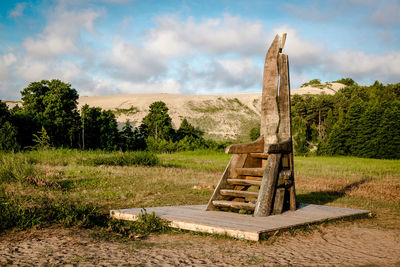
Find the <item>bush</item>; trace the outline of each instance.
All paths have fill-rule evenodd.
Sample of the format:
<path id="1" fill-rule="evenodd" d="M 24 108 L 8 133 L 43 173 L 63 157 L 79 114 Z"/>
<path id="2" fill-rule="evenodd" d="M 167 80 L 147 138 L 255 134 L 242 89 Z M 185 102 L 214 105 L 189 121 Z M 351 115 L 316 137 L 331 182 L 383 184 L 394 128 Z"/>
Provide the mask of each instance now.
<path id="1" fill-rule="evenodd" d="M 135 234 L 139 233 L 140 234 L 147 234 L 157 232 L 165 232 L 168 228 L 168 222 L 164 220 L 159 217 L 155 216 L 155 213 L 148 214 L 144 208 L 139 215 L 137 221 L 127 221 L 112 219 L 108 220 L 108 230 L 122 235 L 130 237 Z"/>
<path id="2" fill-rule="evenodd" d="M 43 226 L 47 226 L 56 223 L 67 227 L 79 225 L 80 227 L 89 228 L 96 226 L 105 226 L 107 223 L 108 216 L 101 213 L 99 209 L 88 204 L 74 203 L 67 201 L 63 201 L 56 203 L 50 199 L 46 198 L 41 199 L 39 206 L 27 207 L 22 200 L 14 197 L 6 193 L 4 189 L 1 189 L 0 194 L 0 232 L 16 227 L 20 229 L 27 229 L 36 225 Z"/>
<path id="3" fill-rule="evenodd" d="M 98 155 L 96 157 L 87 159 L 83 161 L 83 164 L 94 166 L 102 165 L 119 166 L 131 166 L 135 165 L 148 166 L 154 166 L 158 164 L 159 160 L 156 155 L 150 152 L 138 151 L 134 152 L 130 152 Z"/>
<path id="4" fill-rule="evenodd" d="M 23 158 L 15 157 L 14 154 L 9 155 L 5 154 L 0 154 L 0 182 L 4 182 L 8 183 L 12 182 L 21 181 L 26 178 L 34 176 L 36 172 L 33 165 L 32 166 L 32 161 L 27 158 Z"/>

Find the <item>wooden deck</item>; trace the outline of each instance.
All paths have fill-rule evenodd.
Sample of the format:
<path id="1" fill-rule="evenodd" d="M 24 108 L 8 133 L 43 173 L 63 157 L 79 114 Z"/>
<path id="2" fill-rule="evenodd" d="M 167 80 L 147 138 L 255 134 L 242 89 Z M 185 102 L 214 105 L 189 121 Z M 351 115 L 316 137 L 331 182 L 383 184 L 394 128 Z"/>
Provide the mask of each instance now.
<path id="1" fill-rule="evenodd" d="M 254 217 L 251 215 L 247 215 L 229 212 L 215 211 L 205 211 L 207 205 L 175 206 L 146 208 L 147 213 L 151 213 L 154 211 L 156 215 L 169 221 L 171 227 L 194 231 L 225 235 L 241 239 L 245 239 L 254 241 L 258 241 L 261 235 L 270 232 L 282 229 L 286 229 L 301 225 L 354 216 L 367 214 L 371 211 L 309 204 L 303 204 L 295 211 L 288 211 L 283 214 L 265 217 Z M 131 209 L 111 210 L 110 216 L 117 219 L 126 220 L 137 220 L 137 215 L 141 212 L 140 208 Z"/>

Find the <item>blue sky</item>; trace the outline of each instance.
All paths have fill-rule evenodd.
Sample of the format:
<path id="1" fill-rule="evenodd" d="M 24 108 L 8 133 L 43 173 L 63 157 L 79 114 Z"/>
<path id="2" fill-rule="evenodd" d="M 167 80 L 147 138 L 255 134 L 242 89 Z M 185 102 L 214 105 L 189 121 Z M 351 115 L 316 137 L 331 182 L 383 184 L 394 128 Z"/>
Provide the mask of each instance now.
<path id="1" fill-rule="evenodd" d="M 400 81 L 400 0 L 358 0 L 294 1 L 188 0 L 122 0 L 16 1 L 2 0 L 0 6 L 0 99 L 20 99 L 20 91 L 31 82 L 56 78 L 69 83 L 82 95 L 161 93 L 207 94 L 245 92 L 260 92 L 264 59 L 266 51 L 275 34 L 284 32 L 288 34 L 284 52 L 289 55 L 292 88 L 297 88 L 304 82 L 317 77 L 323 81 L 331 81 L 344 77 L 351 77 L 359 83 L 368 85 L 378 80 L 384 83 L 396 83 Z"/>

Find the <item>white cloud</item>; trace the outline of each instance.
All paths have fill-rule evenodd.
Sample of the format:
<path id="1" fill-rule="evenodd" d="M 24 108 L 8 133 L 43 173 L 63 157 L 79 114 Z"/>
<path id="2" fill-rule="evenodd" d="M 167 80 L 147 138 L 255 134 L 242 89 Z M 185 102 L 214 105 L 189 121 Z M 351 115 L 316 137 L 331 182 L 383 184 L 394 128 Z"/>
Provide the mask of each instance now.
<path id="1" fill-rule="evenodd" d="M 28 55 L 34 57 L 52 57 L 64 55 L 70 53 L 79 52 L 80 32 L 84 31 L 90 32 L 94 29 L 93 27 L 95 19 L 99 17 L 101 13 L 90 10 L 85 10 L 77 12 L 65 10 L 59 6 L 53 11 L 55 13 L 50 16 L 48 24 L 40 34 L 34 38 L 29 37 L 23 42 L 23 46 Z"/>
<path id="2" fill-rule="evenodd" d="M 178 17 L 170 16 L 165 16 L 158 19 L 156 27 L 148 32 L 148 42 L 150 49 L 163 55 L 168 56 L 178 56 L 187 53 L 206 53 L 215 54 L 238 53 L 249 55 L 253 55 L 258 53 L 263 50 L 264 46 L 265 28 L 261 22 L 248 21 L 244 20 L 238 16 L 231 16 L 226 14 L 221 18 L 203 20 L 201 23 L 197 23 L 191 18 L 184 22 L 179 21 Z"/>
<path id="3" fill-rule="evenodd" d="M 21 3 L 17 3 L 14 8 L 15 9 L 10 10 L 9 13 L 9 17 L 14 17 L 14 18 L 22 16 L 25 8 L 27 4 L 23 2 Z"/>
<path id="4" fill-rule="evenodd" d="M 165 59 L 143 47 L 139 47 L 134 43 L 129 43 L 124 41 L 120 38 L 117 38 L 113 43 L 112 49 L 107 54 L 107 58 L 104 66 L 108 66 L 108 73 L 117 77 L 133 81 L 137 80 L 142 81 L 148 79 L 153 76 L 157 76 L 161 73 L 165 72 L 167 63 Z"/>

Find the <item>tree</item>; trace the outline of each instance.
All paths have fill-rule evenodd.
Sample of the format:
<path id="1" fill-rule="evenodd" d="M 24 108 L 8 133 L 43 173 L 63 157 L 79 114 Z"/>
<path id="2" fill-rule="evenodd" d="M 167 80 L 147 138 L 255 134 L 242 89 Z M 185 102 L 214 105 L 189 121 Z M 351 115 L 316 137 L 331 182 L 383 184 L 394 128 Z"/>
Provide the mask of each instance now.
<path id="1" fill-rule="evenodd" d="M 125 124 L 123 127 L 121 132 L 120 133 L 120 147 L 123 151 L 134 150 L 135 146 L 134 141 L 134 134 L 132 125 L 131 125 L 129 120 L 126 120 Z"/>
<path id="2" fill-rule="evenodd" d="M 34 134 L 34 140 L 33 138 L 34 143 L 36 143 L 34 147 L 35 149 L 42 150 L 49 149 L 51 146 L 50 138 L 47 133 L 47 132 L 43 126 L 42 127 L 41 131 L 38 132 L 38 134 Z"/>
<path id="3" fill-rule="evenodd" d="M 296 154 L 304 154 L 308 152 L 309 148 L 308 149 L 307 132 L 307 124 L 305 120 L 301 118 L 294 118 L 293 121 L 293 132 L 294 150 Z"/>
<path id="4" fill-rule="evenodd" d="M 19 149 L 19 145 L 17 142 L 17 133 L 15 127 L 8 121 L 3 121 L 0 125 L 0 150 L 7 151 L 15 151 Z"/>
<path id="5" fill-rule="evenodd" d="M 84 134 L 83 134 L 82 138 L 85 145 L 85 149 L 97 149 L 114 150 L 118 149 L 119 137 L 118 127 L 115 116 L 110 110 L 105 111 L 98 107 L 89 107 L 88 105 L 84 105 L 81 110 L 82 126 Z"/>
<path id="6" fill-rule="evenodd" d="M 100 147 L 101 149 L 110 150 L 114 150 L 118 149 L 119 138 L 118 125 L 115 116 L 113 112 L 109 110 L 103 110 L 101 113 L 99 120 L 100 130 Z"/>
<path id="7" fill-rule="evenodd" d="M 347 86 L 357 85 L 357 83 L 351 78 L 342 78 L 340 79 L 332 82 L 339 83 L 343 84 Z"/>
<path id="8" fill-rule="evenodd" d="M 379 158 L 387 158 L 400 159 L 400 101 L 396 101 L 389 107 L 387 107 L 383 115 L 377 135 L 379 138 L 377 142 L 378 153 L 377 156 Z"/>
<path id="9" fill-rule="evenodd" d="M 28 87 L 24 88 L 21 92 L 24 109 L 26 112 L 31 114 L 34 119 L 38 121 L 46 128 L 54 146 L 77 146 L 77 137 L 79 129 L 79 115 L 77 109 L 78 92 L 72 88 L 70 84 L 54 79 L 50 81 L 46 80 L 30 83 Z"/>
<path id="10" fill-rule="evenodd" d="M 260 137 L 260 124 L 259 124 L 255 127 L 251 128 L 250 133 L 249 131 L 249 136 L 252 141 L 254 141 Z"/>
<path id="11" fill-rule="evenodd" d="M 181 123 L 180 128 L 177 130 L 176 135 L 176 140 L 178 140 L 178 141 L 186 137 L 186 136 L 196 138 L 200 138 L 202 134 L 202 132 L 196 129 L 188 122 L 186 118 L 184 118 Z"/>
<path id="12" fill-rule="evenodd" d="M 149 113 L 143 118 L 142 123 L 143 124 L 142 129 L 145 129 L 148 136 L 154 137 L 156 140 L 161 139 L 169 140 L 173 139 L 175 133 L 172 124 L 172 120 L 168 113 L 168 109 L 165 103 L 161 101 L 153 102 L 149 107 Z"/>

